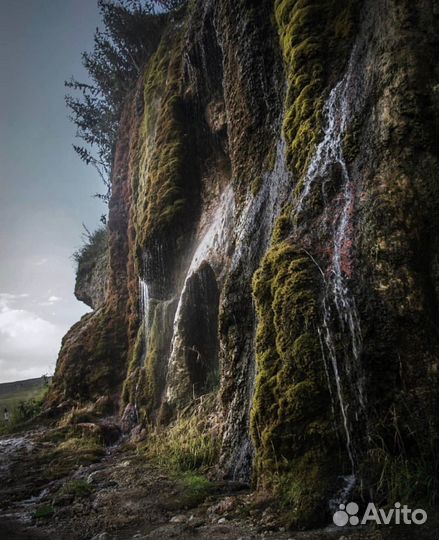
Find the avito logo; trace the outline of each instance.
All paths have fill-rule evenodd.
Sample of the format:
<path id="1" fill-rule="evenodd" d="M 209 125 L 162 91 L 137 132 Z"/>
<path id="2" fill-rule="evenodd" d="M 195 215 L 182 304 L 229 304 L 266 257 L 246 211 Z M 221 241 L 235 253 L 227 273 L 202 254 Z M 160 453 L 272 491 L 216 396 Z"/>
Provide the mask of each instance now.
<path id="1" fill-rule="evenodd" d="M 407 505 L 402 505 L 398 502 L 394 504 L 394 507 L 387 510 L 377 508 L 374 503 L 369 503 L 361 519 L 358 515 L 359 507 L 357 503 L 353 502 L 346 504 L 340 504 L 339 509 L 334 513 L 333 518 L 334 524 L 340 527 L 348 525 L 356 526 L 360 524 L 363 525 L 370 523 L 375 523 L 379 525 L 400 524 L 408 524 L 421 525 L 427 522 L 427 512 L 422 509 L 411 510 Z"/>

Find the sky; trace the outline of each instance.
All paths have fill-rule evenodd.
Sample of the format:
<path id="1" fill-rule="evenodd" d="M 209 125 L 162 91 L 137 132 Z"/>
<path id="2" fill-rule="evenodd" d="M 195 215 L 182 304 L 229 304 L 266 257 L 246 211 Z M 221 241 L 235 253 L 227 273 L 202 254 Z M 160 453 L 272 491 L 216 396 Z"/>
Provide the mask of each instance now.
<path id="1" fill-rule="evenodd" d="M 31 378 L 53 373 L 62 337 L 71 325 L 90 309 L 73 296 L 75 269 L 71 255 L 82 243 L 83 222 L 90 230 L 97 228 L 101 214 L 106 213 L 105 205 L 92 195 L 104 191 L 96 172 L 82 163 L 73 150 L 75 127 L 70 121 L 64 102 L 64 81 L 73 75 L 80 80 L 87 79 L 81 64 L 81 52 L 92 48 L 94 30 L 100 22 L 95 0 L 0 0 L 0 288 L 0 383 Z"/>

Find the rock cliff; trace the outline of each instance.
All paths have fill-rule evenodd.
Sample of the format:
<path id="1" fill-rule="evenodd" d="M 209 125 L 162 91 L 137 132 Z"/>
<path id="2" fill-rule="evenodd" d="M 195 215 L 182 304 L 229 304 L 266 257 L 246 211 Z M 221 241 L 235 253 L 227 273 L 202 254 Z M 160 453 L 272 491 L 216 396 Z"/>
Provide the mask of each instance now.
<path id="1" fill-rule="evenodd" d="M 405 481 L 417 482 L 418 493 L 426 493 L 437 438 L 436 393 L 438 350 L 437 320 L 439 263 L 437 238 L 438 192 L 437 128 L 438 89 L 435 59 L 437 3 L 432 0 L 365 0 L 260 0 L 191 1 L 183 12 L 170 16 L 158 46 L 126 101 L 120 124 L 113 168 L 108 230 L 108 255 L 102 254 L 78 279 L 76 295 L 96 309 L 69 330 L 62 346 L 48 402 L 93 401 L 103 394 L 113 396 L 126 429 L 171 431 L 190 414 L 207 419 L 203 433 L 216 440 L 213 463 L 217 476 L 251 483 L 258 489 L 272 491 L 291 507 L 291 522 L 309 527 L 327 520 L 331 509 L 346 498 L 377 498 L 394 503 Z M 109 269 L 105 294 L 96 281 L 95 269 L 107 265 Z"/>

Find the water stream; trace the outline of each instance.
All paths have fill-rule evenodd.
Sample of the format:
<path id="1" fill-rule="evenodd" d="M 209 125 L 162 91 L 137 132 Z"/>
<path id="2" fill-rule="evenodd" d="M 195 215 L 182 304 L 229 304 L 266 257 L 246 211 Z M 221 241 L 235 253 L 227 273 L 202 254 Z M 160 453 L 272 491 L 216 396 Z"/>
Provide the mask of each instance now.
<path id="1" fill-rule="evenodd" d="M 143 349 L 142 354 L 140 357 L 140 367 L 144 365 L 147 357 L 148 351 L 149 334 L 150 304 L 149 289 L 147 284 L 143 278 L 139 278 L 139 288 L 140 312 L 142 317 L 143 333 Z"/>
<path id="2" fill-rule="evenodd" d="M 349 97 L 356 82 L 353 78 L 353 53 L 345 75 L 331 90 L 324 109 L 326 121 L 323 137 L 308 168 L 305 176 L 302 190 L 297 199 L 295 210 L 296 218 L 303 211 L 307 198 L 316 183 L 331 178 L 331 172 L 335 170 L 339 171 L 342 192 L 336 202 L 338 210 L 331 219 L 332 253 L 328 269 L 324 276 L 325 284 L 325 293 L 322 305 L 322 321 L 319 333 L 328 386 L 334 411 L 336 394 L 346 441 L 346 448 L 353 472 L 355 470 L 356 452 L 353 434 L 356 419 L 351 412 L 359 408 L 365 410 L 364 374 L 361 362 L 362 348 L 362 335 L 359 316 L 349 282 L 352 276 L 351 251 L 353 240 L 353 217 L 355 206 L 355 191 L 343 153 L 343 140 L 351 114 Z M 350 476 L 347 484 L 351 490 L 354 483 Z M 342 337 L 337 336 L 337 326 L 341 331 Z M 358 404 L 352 402 L 352 395 Z"/>
<path id="3" fill-rule="evenodd" d="M 171 344 L 171 351 L 168 362 L 168 379 L 174 378 L 181 369 L 178 360 L 178 353 L 181 345 L 182 321 L 182 314 L 183 304 L 187 299 L 187 289 L 189 280 L 194 273 L 198 270 L 203 262 L 209 262 L 214 269 L 218 266 L 218 272 L 224 271 L 218 258 L 224 257 L 228 250 L 227 247 L 231 239 L 231 232 L 235 209 L 235 202 L 233 189 L 230 184 L 224 191 L 221 196 L 218 205 L 212 214 L 211 220 L 204 233 L 201 234 L 201 238 L 194 252 L 188 269 L 185 276 L 182 289 L 179 298 L 173 324 L 173 332 Z M 175 399 L 174 392 L 175 390 L 171 384 L 167 384 L 166 396 L 168 403 Z"/>
<path id="4" fill-rule="evenodd" d="M 231 272 L 238 268 L 245 269 L 247 282 L 250 284 L 253 276 L 269 246 L 276 221 L 291 191 L 291 174 L 288 169 L 286 161 L 286 143 L 283 137 L 279 138 L 276 149 L 276 158 L 273 170 L 263 174 L 261 187 L 255 196 L 250 196 L 235 226 L 236 246 L 233 255 L 231 267 Z M 244 337 L 240 362 L 240 373 L 235 376 L 245 384 L 245 403 L 232 404 L 226 424 L 232 427 L 225 437 L 239 442 L 232 444 L 235 448 L 232 463 L 231 477 L 236 480 L 243 480 L 248 481 L 251 475 L 252 460 L 254 449 L 250 434 L 249 420 L 256 380 L 255 353 L 255 335 L 249 334 Z M 246 428 L 240 430 L 242 419 L 242 407 L 246 407 L 245 416 Z M 245 295 L 250 293 L 243 290 L 243 303 L 247 302 Z M 252 321 L 251 325 L 256 329 L 256 323 Z M 256 314 L 252 313 L 253 319 Z"/>

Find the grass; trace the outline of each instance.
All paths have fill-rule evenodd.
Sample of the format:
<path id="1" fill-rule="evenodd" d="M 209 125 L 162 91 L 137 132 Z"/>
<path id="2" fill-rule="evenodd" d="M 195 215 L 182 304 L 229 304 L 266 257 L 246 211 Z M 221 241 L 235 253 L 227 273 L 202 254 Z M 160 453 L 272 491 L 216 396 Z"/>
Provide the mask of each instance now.
<path id="1" fill-rule="evenodd" d="M 371 483 L 377 500 L 382 500 L 392 504 L 395 501 L 403 501 L 414 506 L 422 504 L 427 507 L 435 507 L 439 499 L 439 457 L 438 453 L 439 443 L 438 437 L 433 435 L 427 440 L 421 441 L 415 455 L 408 456 L 403 445 L 403 440 L 396 435 L 401 448 L 399 452 L 392 451 L 384 441 L 378 437 L 374 437 L 375 447 L 368 451 L 364 470 L 373 478 Z"/>
<path id="2" fill-rule="evenodd" d="M 177 511 L 183 509 L 187 509 L 195 507 L 203 503 L 206 498 L 217 492 L 218 488 L 217 484 L 208 480 L 204 475 L 191 471 L 185 472 L 173 472 L 171 476 L 175 482 L 177 488 L 174 494 L 161 501 L 161 505 L 169 511 Z"/>
<path id="3" fill-rule="evenodd" d="M 217 462 L 219 456 L 220 444 L 217 427 L 210 412 L 215 405 L 215 395 L 213 394 L 193 405 L 193 408 L 180 415 L 165 431 L 157 430 L 151 432 L 145 445 L 141 448 L 141 452 L 150 460 L 162 467 L 178 473 L 184 473 L 190 471 L 196 471 L 205 472 Z"/>
<path id="4" fill-rule="evenodd" d="M 52 506 L 50 505 L 43 505 L 36 509 L 36 510 L 32 516 L 36 519 L 49 519 L 54 514 L 54 510 Z"/>
<path id="5" fill-rule="evenodd" d="M 77 264 L 77 274 L 85 274 L 89 272 L 100 258 L 103 256 L 108 248 L 108 230 L 104 227 L 102 227 L 93 232 L 90 232 L 86 229 L 84 236 L 84 244 L 77 250 L 73 253 L 72 258 Z"/>
<path id="6" fill-rule="evenodd" d="M 77 498 L 86 498 L 90 496 L 93 490 L 92 486 L 84 480 L 71 480 L 65 484 L 60 491 L 61 495 L 71 495 Z"/>
<path id="7" fill-rule="evenodd" d="M 16 432 L 29 424 L 41 411 L 44 399 L 48 389 L 47 379 L 42 378 L 25 381 L 21 381 L 14 383 L 6 383 L 0 385 L 0 435 Z M 8 410 L 10 417 L 8 421 L 5 421 L 3 413 L 5 408 Z"/>
<path id="8" fill-rule="evenodd" d="M 95 438 L 88 436 L 76 436 L 71 433 L 64 433 L 64 437 L 70 437 L 59 443 L 54 447 L 50 445 L 47 449 L 43 449 L 40 453 L 35 463 L 36 468 L 41 467 L 39 476 L 47 482 L 63 478 L 67 476 L 80 466 L 86 466 L 100 461 L 105 454 L 104 448 Z M 85 491 L 84 486 L 80 483 L 70 484 L 65 487 L 70 495 L 81 496 L 85 495 Z"/>
<path id="9" fill-rule="evenodd" d="M 58 447 L 58 452 L 63 453 L 72 454 L 79 457 L 82 456 L 93 456 L 97 458 L 103 456 L 105 452 L 102 445 L 93 437 L 84 436 L 82 437 L 73 437 L 66 440 L 60 443 Z"/>
<path id="10" fill-rule="evenodd" d="M 8 409 L 10 413 L 13 413 L 17 408 L 20 403 L 32 399 L 37 399 L 41 397 L 45 390 L 46 386 L 45 382 L 43 378 L 8 383 L 0 384 L 0 412 L 3 413 L 5 407 Z M 1 414 L 0 422 L 3 422 L 3 414 Z"/>

